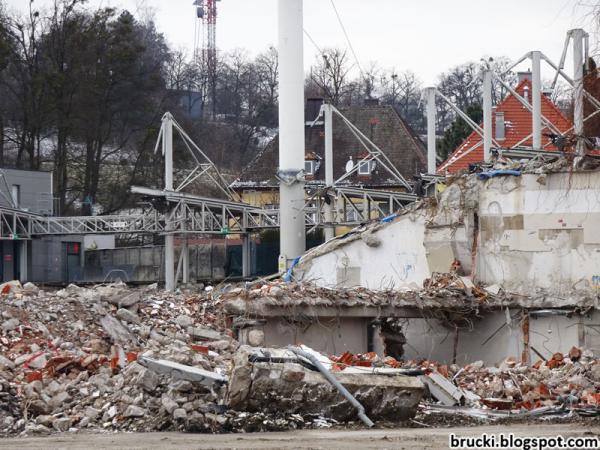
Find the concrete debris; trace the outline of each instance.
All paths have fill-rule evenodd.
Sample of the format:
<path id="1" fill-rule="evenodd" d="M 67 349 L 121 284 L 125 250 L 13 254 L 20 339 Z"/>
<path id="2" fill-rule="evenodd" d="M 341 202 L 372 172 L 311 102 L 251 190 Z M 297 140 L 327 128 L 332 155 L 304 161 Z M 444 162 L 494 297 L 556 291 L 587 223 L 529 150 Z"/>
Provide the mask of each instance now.
<path id="1" fill-rule="evenodd" d="M 99 321 L 106 332 L 111 338 L 114 343 L 123 344 L 132 344 L 135 342 L 135 338 L 126 327 L 121 324 L 116 318 L 111 315 L 107 315 Z"/>
<path id="2" fill-rule="evenodd" d="M 187 328 L 187 333 L 194 338 L 200 340 L 214 340 L 212 341 L 220 340 L 224 337 L 222 334 L 211 329 L 203 327 L 193 327 L 191 326 Z"/>
<path id="3" fill-rule="evenodd" d="M 140 357 L 139 363 L 158 373 L 169 375 L 175 379 L 180 379 L 209 386 L 216 384 L 223 384 L 227 383 L 227 377 L 220 374 L 189 366 L 170 361 L 162 360 L 157 360 L 146 357 Z"/>
<path id="4" fill-rule="evenodd" d="M 140 318 L 134 313 L 129 310 L 124 308 L 121 308 L 117 310 L 116 314 L 117 318 L 124 321 L 128 323 L 138 324 L 141 323 Z"/>
<path id="5" fill-rule="evenodd" d="M 270 282 L 246 286 L 224 286 L 207 291 L 167 293 L 153 289 L 128 289 L 121 283 L 85 288 L 74 286 L 50 291 L 8 282 L 0 306 L 0 432 L 4 435 L 28 435 L 78 431 L 152 431 L 183 430 L 199 432 L 267 431 L 334 426 L 342 421 L 357 421 L 356 410 L 310 363 L 287 350 L 262 348 L 264 332 L 248 328 L 248 340 L 253 346 L 239 346 L 229 327 L 233 324 L 227 314 L 231 302 L 237 305 L 264 301 L 283 303 L 290 301 L 388 305 L 398 304 L 392 292 L 363 289 L 333 291 L 304 284 Z M 373 352 L 357 355 L 346 352 L 338 356 L 315 355 L 365 409 L 365 413 L 376 423 L 381 420 L 399 421 L 413 417 L 421 401 L 422 410 L 435 415 L 454 410 L 473 417 L 498 417 L 507 412 L 522 412 L 538 416 L 561 407 L 584 415 L 600 411 L 600 363 L 590 350 L 574 347 L 567 354 L 557 353 L 528 367 L 515 358 L 507 358 L 497 367 L 487 367 L 480 361 L 463 367 L 377 355 Z M 433 275 L 431 285 L 437 294 L 419 299 L 420 304 L 469 299 L 475 306 L 495 301 L 495 294 L 456 275 Z M 425 387 L 419 376 L 429 385 L 430 396 L 424 402 Z M 431 387 L 429 380 L 435 380 L 440 392 Z"/>
<path id="6" fill-rule="evenodd" d="M 199 292 L 167 293 L 154 289 L 129 289 L 121 283 L 84 288 L 72 285 L 60 290 L 46 290 L 7 282 L 0 307 L 0 432 L 4 435 L 40 435 L 59 432 L 88 431 L 153 431 L 184 430 L 197 432 L 254 431 L 277 431 L 290 429 L 328 427 L 337 423 L 319 411 L 281 412 L 251 412 L 231 409 L 227 403 L 227 381 L 237 343 L 232 337 L 220 305 L 221 290 L 213 289 Z M 253 342 L 259 344 L 262 336 L 256 335 Z"/>
<path id="7" fill-rule="evenodd" d="M 286 309 L 291 307 L 310 306 L 345 308 L 366 306 L 385 307 L 409 307 L 436 310 L 442 308 L 463 310 L 470 307 L 474 309 L 514 306 L 556 307 L 550 300 L 541 299 L 534 302 L 529 299 L 511 296 L 497 286 L 486 287 L 473 282 L 470 278 L 451 273 L 433 273 L 431 277 L 425 281 L 422 289 L 404 289 L 372 290 L 360 287 L 330 289 L 306 282 L 290 282 L 276 281 L 264 282 L 244 288 L 238 287 L 225 292 L 220 298 L 227 312 L 243 318 L 249 314 L 260 317 L 269 309 L 275 307 Z"/>
<path id="8" fill-rule="evenodd" d="M 356 420 L 356 411 L 335 387 L 328 382 L 321 373 L 312 368 L 307 368 L 292 351 L 277 349 L 256 349 L 243 345 L 235 355 L 228 393 L 230 407 L 238 410 L 272 412 L 277 411 L 293 414 L 310 412 L 322 414 L 339 421 Z M 374 421 L 380 419 L 405 420 L 414 416 L 425 388 L 418 378 L 399 375 L 394 376 L 375 374 L 368 371 L 356 372 L 345 370 L 334 373 L 336 378 L 364 407 L 366 414 Z"/>
<path id="9" fill-rule="evenodd" d="M 465 401 L 465 395 L 462 390 L 436 371 L 432 371 L 432 372 L 421 377 L 421 379 L 427 386 L 431 395 L 443 404 L 447 406 L 460 405 L 464 405 Z"/>

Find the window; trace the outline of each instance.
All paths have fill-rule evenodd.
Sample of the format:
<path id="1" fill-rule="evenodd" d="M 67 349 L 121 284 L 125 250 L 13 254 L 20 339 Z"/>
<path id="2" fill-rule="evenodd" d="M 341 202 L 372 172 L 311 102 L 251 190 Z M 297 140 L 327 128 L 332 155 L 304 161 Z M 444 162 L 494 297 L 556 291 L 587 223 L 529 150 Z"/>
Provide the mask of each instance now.
<path id="1" fill-rule="evenodd" d="M 305 174 L 310 175 L 314 175 L 316 171 L 316 166 L 315 161 L 311 160 L 305 160 Z"/>
<path id="2" fill-rule="evenodd" d="M 20 208 L 20 185 L 13 184 L 11 188 L 11 194 L 13 202 L 16 208 Z"/>
<path id="3" fill-rule="evenodd" d="M 371 173 L 371 161 L 360 161 L 358 171 L 359 175 L 370 175 Z"/>

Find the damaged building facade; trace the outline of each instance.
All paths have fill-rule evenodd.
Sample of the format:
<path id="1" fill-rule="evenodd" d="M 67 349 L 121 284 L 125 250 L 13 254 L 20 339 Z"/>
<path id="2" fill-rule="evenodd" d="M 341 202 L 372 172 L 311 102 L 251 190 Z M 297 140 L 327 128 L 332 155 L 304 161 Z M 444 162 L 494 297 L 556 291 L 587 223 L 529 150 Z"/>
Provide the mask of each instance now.
<path id="1" fill-rule="evenodd" d="M 334 312 L 319 311 L 314 302 L 296 310 L 299 317 L 316 316 L 316 328 L 328 314 L 333 335 L 338 335 L 340 343 L 350 335 L 354 352 L 381 350 L 381 320 L 391 317 L 400 325 L 404 357 L 463 363 L 480 359 L 491 365 L 511 355 L 524 362 L 551 357 L 555 351 L 568 352 L 573 345 L 600 352 L 600 341 L 596 329 L 600 316 L 596 310 L 600 277 L 597 273 L 600 256 L 600 243 L 596 233 L 600 212 L 598 197 L 600 176 L 595 159 L 580 160 L 574 169 L 572 160 L 555 157 L 542 162 L 515 163 L 498 161 L 480 173 L 448 178 L 446 187 L 437 198 L 428 199 L 380 222 L 363 226 L 307 252 L 289 274 L 296 280 L 340 293 L 343 300 L 345 289 L 361 287 L 367 292 L 384 294 L 393 298 L 383 306 L 379 300 L 370 305 L 366 293 L 363 301 L 332 301 Z M 298 329 L 308 328 L 307 324 L 290 324 L 290 302 L 278 313 L 273 311 L 284 302 L 281 296 L 265 293 L 262 310 L 253 305 L 255 315 L 266 318 L 265 337 L 269 337 L 271 327 L 283 329 L 283 322 Z M 320 344 L 321 349 L 332 351 L 333 336 L 330 342 Z"/>

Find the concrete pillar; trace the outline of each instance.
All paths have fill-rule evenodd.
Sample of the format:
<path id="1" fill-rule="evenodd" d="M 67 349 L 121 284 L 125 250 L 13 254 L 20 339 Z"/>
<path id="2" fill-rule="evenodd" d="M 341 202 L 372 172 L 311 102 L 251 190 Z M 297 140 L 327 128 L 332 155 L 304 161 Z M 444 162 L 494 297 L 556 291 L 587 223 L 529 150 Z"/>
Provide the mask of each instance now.
<path id="1" fill-rule="evenodd" d="M 492 74 L 491 70 L 487 69 L 483 73 L 483 113 L 484 135 L 483 141 L 484 155 L 484 161 L 489 161 L 491 156 L 492 138 Z"/>
<path id="2" fill-rule="evenodd" d="M 185 236 L 181 251 L 182 251 L 182 283 L 185 284 L 189 283 L 189 247 L 188 243 L 187 236 Z"/>
<path id="3" fill-rule="evenodd" d="M 332 187 L 334 182 L 333 171 L 333 121 L 332 106 L 329 104 L 323 104 L 324 115 L 325 135 L 325 183 L 327 188 Z M 325 202 L 324 207 L 326 224 L 324 231 L 324 236 L 326 241 L 334 238 L 335 232 L 333 222 L 334 218 L 333 211 L 333 199 L 325 199 L 328 200 L 332 200 L 329 203 Z"/>
<path id="4" fill-rule="evenodd" d="M 533 149 L 538 150 L 542 150 L 542 145 L 541 96 L 542 85 L 541 80 L 541 51 L 534 51 L 531 53 L 532 67 L 532 116 L 532 123 Z"/>
<path id="5" fill-rule="evenodd" d="M 29 266 L 28 261 L 28 246 L 29 242 L 27 240 L 19 241 L 18 247 L 19 255 L 19 262 L 20 282 L 26 282 L 29 280 L 28 267 Z"/>
<path id="6" fill-rule="evenodd" d="M 252 276 L 252 263 L 251 265 L 252 258 L 251 245 L 252 241 L 250 236 L 247 234 L 242 235 L 242 277 L 245 278 Z"/>
<path id="7" fill-rule="evenodd" d="M 278 0 L 278 19 L 279 23 L 278 38 L 279 64 L 279 161 L 280 195 L 280 249 L 281 255 L 280 260 L 287 268 L 292 260 L 305 252 L 304 181 L 301 175 L 304 168 L 305 151 L 304 138 L 304 78 L 303 55 L 303 0 Z"/>
<path id="8" fill-rule="evenodd" d="M 163 117 L 162 122 L 163 142 L 162 142 L 165 161 L 165 190 L 173 191 L 173 128 L 172 117 L 170 113 L 166 113 Z M 175 290 L 175 257 L 174 234 L 165 234 L 165 290 L 170 291 Z M 173 229 L 173 224 L 170 219 L 170 215 L 168 212 L 166 215 L 165 232 L 170 233 Z"/>
<path id="9" fill-rule="evenodd" d="M 427 87 L 425 90 L 427 98 L 427 145 L 428 155 L 427 162 L 428 160 L 427 170 L 429 174 L 436 174 L 436 107 L 435 103 L 436 97 L 436 87 Z"/>
<path id="10" fill-rule="evenodd" d="M 573 52 L 574 74 L 573 78 L 574 86 L 574 133 L 577 139 L 576 152 L 579 155 L 583 155 L 585 151 L 584 140 L 580 138 L 584 136 L 584 111 L 583 74 L 584 58 L 583 53 L 584 41 L 586 34 L 583 29 L 574 29 L 569 32 L 573 40 Z"/>

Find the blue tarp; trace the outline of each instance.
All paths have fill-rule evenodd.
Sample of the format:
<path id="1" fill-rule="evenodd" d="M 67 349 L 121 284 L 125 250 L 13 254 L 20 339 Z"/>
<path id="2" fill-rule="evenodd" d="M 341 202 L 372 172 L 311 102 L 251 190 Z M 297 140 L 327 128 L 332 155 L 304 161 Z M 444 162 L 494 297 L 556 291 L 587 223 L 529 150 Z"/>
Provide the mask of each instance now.
<path id="1" fill-rule="evenodd" d="M 302 257 L 298 256 L 293 261 L 291 265 L 287 271 L 283 278 L 286 283 L 287 283 L 291 282 L 292 278 L 292 273 L 293 269 L 297 264 L 300 260 L 300 258 Z"/>
<path id="2" fill-rule="evenodd" d="M 482 180 L 484 180 L 495 177 L 500 176 L 521 176 L 521 172 L 518 170 L 490 170 L 492 171 L 482 172 L 477 174 L 478 178 Z"/>
<path id="3" fill-rule="evenodd" d="M 393 221 L 399 215 L 395 214 L 394 214 L 387 216 L 380 220 L 381 223 L 387 223 Z"/>

